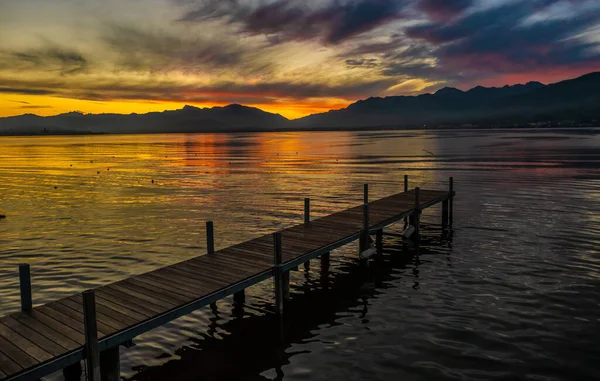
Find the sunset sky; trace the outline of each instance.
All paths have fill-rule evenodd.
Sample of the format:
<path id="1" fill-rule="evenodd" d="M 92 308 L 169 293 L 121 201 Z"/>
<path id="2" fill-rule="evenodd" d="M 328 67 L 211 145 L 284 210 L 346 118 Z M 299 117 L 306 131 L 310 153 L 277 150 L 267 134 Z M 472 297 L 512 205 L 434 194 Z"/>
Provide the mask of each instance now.
<path id="1" fill-rule="evenodd" d="M 356 100 L 371 96 L 408 95 L 434 91 L 446 85 L 466 89 L 479 84 L 489 86 L 519 83 L 535 80 L 550 83 L 600 69 L 600 0 L 199 0 L 0 0 L 0 116 L 25 114 L 52 115 L 72 111 L 129 113 L 181 108 L 186 104 L 204 107 L 237 103 L 254 106 L 292 118 L 343 107 Z"/>

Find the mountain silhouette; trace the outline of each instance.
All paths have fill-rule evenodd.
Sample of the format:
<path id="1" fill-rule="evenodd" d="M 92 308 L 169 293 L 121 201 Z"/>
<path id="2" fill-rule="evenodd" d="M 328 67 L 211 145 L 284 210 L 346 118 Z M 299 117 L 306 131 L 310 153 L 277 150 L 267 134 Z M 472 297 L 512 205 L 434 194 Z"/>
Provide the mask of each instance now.
<path id="1" fill-rule="evenodd" d="M 376 97 L 359 101 L 343 109 L 320 114 L 311 115 L 291 122 L 298 127 L 320 128 L 327 127 L 374 127 L 473 124 L 486 125 L 505 125 L 522 124 L 546 121 L 558 122 L 568 120 L 585 121 L 600 120 L 600 71 L 577 78 L 549 85 L 533 82 L 521 85 L 488 88 L 479 86 L 467 91 L 451 88 L 444 88 L 433 94 L 426 94 L 415 96 L 394 96 L 382 98 Z"/>
<path id="2" fill-rule="evenodd" d="M 323 129 L 327 130 L 373 128 L 433 127 L 462 125 L 497 126 L 525 125 L 535 123 L 575 125 L 600 122 L 600 71 L 573 79 L 547 85 L 537 82 L 500 87 L 476 87 L 466 91 L 450 87 L 443 88 L 432 94 L 409 96 L 374 97 L 358 101 L 343 109 L 316 114 L 291 121 L 280 115 L 263 111 L 257 108 L 234 104 L 222 107 L 204 108 L 186 106 L 178 110 L 140 114 L 85 114 L 74 112 L 48 117 L 42 117 L 30 114 L 13 117 L 0 118 L 0 135 L 48 134 L 117 133 L 184 133 Z"/>

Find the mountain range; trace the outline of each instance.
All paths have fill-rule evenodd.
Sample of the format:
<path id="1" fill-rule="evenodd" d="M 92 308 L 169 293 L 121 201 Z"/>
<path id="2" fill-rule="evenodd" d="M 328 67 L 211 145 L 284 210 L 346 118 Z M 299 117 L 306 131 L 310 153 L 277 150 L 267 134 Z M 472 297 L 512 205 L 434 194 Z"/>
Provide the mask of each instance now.
<path id="1" fill-rule="evenodd" d="M 537 82 L 501 87 L 476 87 L 467 91 L 446 87 L 432 94 L 409 96 L 374 97 L 358 101 L 343 109 L 317 114 L 294 120 L 289 120 L 278 114 L 269 113 L 256 108 L 234 104 L 224 107 L 202 108 L 186 106 L 179 110 L 138 114 L 84 114 L 75 112 L 46 117 L 29 114 L 19 116 L 0 118 L 0 135 L 104 133 L 179 133 L 295 130 L 332 130 L 374 128 L 414 128 L 469 125 L 482 126 L 509 126 L 542 123 L 554 125 L 562 123 L 573 125 L 600 122 L 600 72 L 595 72 L 577 78 L 547 85 Z"/>

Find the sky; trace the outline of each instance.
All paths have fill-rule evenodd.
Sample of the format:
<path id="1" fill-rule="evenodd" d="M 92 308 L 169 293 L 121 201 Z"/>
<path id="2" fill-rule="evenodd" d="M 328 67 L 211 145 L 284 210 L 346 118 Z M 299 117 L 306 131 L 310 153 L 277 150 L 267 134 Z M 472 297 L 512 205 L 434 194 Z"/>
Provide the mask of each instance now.
<path id="1" fill-rule="evenodd" d="M 89 113 L 139 113 L 180 108 L 187 104 L 199 107 L 212 107 L 236 103 L 252 106 L 293 118 L 344 107 L 357 100 L 375 96 L 412 95 L 433 91 L 446 86 L 468 89 L 477 85 L 498 86 L 535 81 L 550 83 L 600 70 L 600 1 L 595 0 L 67 0 L 0 0 L 0 117 L 24 114 L 52 115 L 74 111 Z"/>

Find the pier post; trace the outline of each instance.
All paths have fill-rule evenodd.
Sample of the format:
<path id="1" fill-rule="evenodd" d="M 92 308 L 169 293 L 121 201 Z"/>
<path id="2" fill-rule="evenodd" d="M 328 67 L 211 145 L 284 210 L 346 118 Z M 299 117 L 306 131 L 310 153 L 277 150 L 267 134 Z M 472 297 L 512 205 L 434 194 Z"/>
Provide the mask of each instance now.
<path id="1" fill-rule="evenodd" d="M 214 226 L 212 221 L 206 221 L 206 231 L 207 249 L 207 253 L 210 254 L 214 253 Z"/>
<path id="2" fill-rule="evenodd" d="M 83 307 L 84 321 L 85 343 L 85 356 L 86 370 L 88 381 L 100 381 L 100 366 L 98 345 L 96 311 L 95 294 L 93 290 L 88 290 L 83 292 Z"/>
<path id="3" fill-rule="evenodd" d="M 453 222 L 453 195 L 454 197 L 453 177 L 449 177 L 449 197 L 448 201 L 449 205 L 449 213 L 448 222 L 450 227 L 452 226 Z"/>
<path id="4" fill-rule="evenodd" d="M 283 287 L 282 255 L 281 235 L 280 231 L 273 233 L 274 251 L 274 268 L 273 266 L 274 274 L 275 300 L 275 305 L 276 313 L 279 317 L 283 316 L 283 296 L 284 292 Z"/>
<path id="5" fill-rule="evenodd" d="M 442 229 L 446 229 L 448 226 L 449 214 L 448 216 L 449 200 L 447 199 L 442 202 L 442 215 L 441 219 L 442 219 L 441 223 L 442 225 Z"/>
<path id="6" fill-rule="evenodd" d="M 368 184 L 364 184 L 364 199 L 363 204 L 367 204 L 369 203 L 368 188 L 369 188 Z"/>
<path id="7" fill-rule="evenodd" d="M 32 294 L 31 287 L 30 266 L 27 264 L 19 265 L 20 296 L 21 300 L 21 310 L 24 312 L 30 312 L 32 309 Z"/>
<path id="8" fill-rule="evenodd" d="M 304 224 L 307 225 L 310 223 L 310 198 L 305 198 L 304 201 Z M 304 264 L 304 267 L 307 271 L 310 267 L 310 260 L 307 260 Z"/>
<path id="9" fill-rule="evenodd" d="M 363 227 L 359 241 L 359 255 L 366 250 L 369 249 L 369 206 L 366 202 L 363 206 Z M 364 266 L 368 265 L 368 258 L 360 259 L 360 264 Z"/>
<path id="10" fill-rule="evenodd" d="M 119 345 L 100 352 L 100 372 L 102 381 L 120 381 L 120 366 Z"/>
<path id="11" fill-rule="evenodd" d="M 284 303 L 285 303 L 289 302 L 290 284 L 290 271 L 286 271 L 282 273 L 282 292 L 283 290 L 282 296 Z"/>
<path id="12" fill-rule="evenodd" d="M 81 363 L 82 362 L 77 362 L 75 363 L 70 365 L 64 368 L 63 368 L 62 372 L 64 380 L 65 381 L 81 381 L 82 368 Z"/>
<path id="13" fill-rule="evenodd" d="M 420 233 L 420 202 L 419 198 L 420 188 L 418 187 L 416 188 L 415 189 L 415 201 L 414 210 L 410 217 L 410 223 L 414 228 L 415 229 L 414 233 L 415 241 L 418 241 Z"/>
<path id="14" fill-rule="evenodd" d="M 307 225 L 310 223 L 310 198 L 305 198 L 304 201 L 304 224 Z"/>
<path id="15" fill-rule="evenodd" d="M 408 175 L 404 175 L 404 192 L 408 192 Z M 408 218 L 406 216 L 404 219 L 405 227 L 408 222 Z"/>

